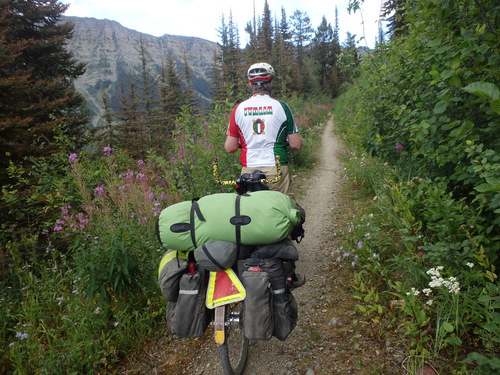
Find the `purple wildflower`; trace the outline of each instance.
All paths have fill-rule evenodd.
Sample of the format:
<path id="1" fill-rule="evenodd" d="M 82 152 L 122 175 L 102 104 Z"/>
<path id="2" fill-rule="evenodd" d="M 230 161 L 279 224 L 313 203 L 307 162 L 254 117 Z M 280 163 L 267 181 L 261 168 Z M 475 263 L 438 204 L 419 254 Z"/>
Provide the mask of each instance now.
<path id="1" fill-rule="evenodd" d="M 104 146 L 103 152 L 104 150 L 104 155 L 107 156 L 109 156 L 115 149 L 111 147 L 106 146 L 105 148 Z"/>
<path id="2" fill-rule="evenodd" d="M 78 158 L 78 155 L 75 153 L 71 154 L 69 157 L 69 161 L 72 166 Z"/>
<path id="3" fill-rule="evenodd" d="M 399 152 L 400 151 L 404 149 L 404 146 L 401 144 L 399 142 L 396 146 L 396 148 Z"/>
<path id="4" fill-rule="evenodd" d="M 96 197 L 100 197 L 105 195 L 105 190 L 104 185 L 100 185 L 94 189 L 94 196 Z"/>

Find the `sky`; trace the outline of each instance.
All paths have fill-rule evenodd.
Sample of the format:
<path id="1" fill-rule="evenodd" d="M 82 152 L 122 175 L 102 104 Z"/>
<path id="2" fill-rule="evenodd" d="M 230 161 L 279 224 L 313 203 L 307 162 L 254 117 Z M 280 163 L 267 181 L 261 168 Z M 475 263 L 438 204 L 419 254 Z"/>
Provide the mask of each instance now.
<path id="1" fill-rule="evenodd" d="M 82 0 L 61 0 L 62 3 L 71 5 L 64 15 L 70 16 L 89 17 L 117 21 L 124 27 L 155 36 L 160 36 L 165 34 L 198 37 L 215 42 L 221 42 L 217 30 L 222 26 L 222 15 L 227 21 L 231 12 L 234 22 L 239 28 L 241 47 L 245 47 L 247 40 L 247 34 L 244 29 L 248 22 L 253 19 L 255 3 L 255 12 L 257 16 L 262 16 L 265 0 Z M 348 0 L 268 0 L 268 4 L 273 17 L 281 18 L 281 8 L 284 8 L 288 19 L 298 9 L 309 16 L 312 27 L 315 31 L 321 23 L 323 15 L 333 28 L 335 24 L 335 7 L 337 7 L 339 23 L 339 36 L 341 44 L 346 40 L 347 33 L 356 34 L 357 45 L 373 47 L 378 33 L 378 24 L 381 5 L 386 0 L 365 0 L 360 11 L 350 15 L 347 10 Z"/>

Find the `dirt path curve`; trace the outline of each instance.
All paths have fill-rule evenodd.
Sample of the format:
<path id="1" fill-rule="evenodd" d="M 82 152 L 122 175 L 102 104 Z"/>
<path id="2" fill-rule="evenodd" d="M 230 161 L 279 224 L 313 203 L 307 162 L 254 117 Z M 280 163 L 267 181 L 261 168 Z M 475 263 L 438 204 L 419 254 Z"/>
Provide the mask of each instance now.
<path id="1" fill-rule="evenodd" d="M 332 249 L 330 238 L 332 231 L 332 212 L 336 206 L 336 186 L 341 176 L 343 167 L 334 155 L 340 146 L 333 133 L 333 120 L 331 119 L 326 125 L 322 139 L 320 159 L 314 169 L 313 176 L 304 182 L 308 185 L 303 194 L 297 201 L 306 210 L 305 237 L 297 246 L 300 256 L 297 266 L 298 272 L 305 273 L 308 283 L 293 292 L 299 307 L 299 317 L 297 326 L 284 343 L 274 338 L 269 341 L 260 341 L 252 343 L 249 350 L 249 356 L 245 374 L 252 375 L 271 375 L 319 374 L 332 373 L 317 360 L 322 357 L 322 347 L 316 348 L 322 336 L 322 331 L 328 324 L 331 318 L 328 307 L 332 303 L 328 289 L 332 283 L 324 269 L 325 261 Z M 203 342 L 196 355 L 190 354 L 191 360 L 182 373 L 205 375 L 221 374 L 217 348 L 213 342 Z M 297 177 L 293 183 L 301 183 Z"/>

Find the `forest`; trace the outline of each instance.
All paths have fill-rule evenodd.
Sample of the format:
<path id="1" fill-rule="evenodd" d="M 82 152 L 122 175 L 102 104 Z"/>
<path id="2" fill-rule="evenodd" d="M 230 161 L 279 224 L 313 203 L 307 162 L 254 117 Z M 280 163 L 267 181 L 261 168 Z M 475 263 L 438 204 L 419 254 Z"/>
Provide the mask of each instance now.
<path id="1" fill-rule="evenodd" d="M 500 291 L 497 273 L 500 262 L 500 142 L 497 136 L 500 128 L 500 5 L 495 0 L 385 0 L 381 15 L 390 23 L 388 32 L 381 30 L 375 50 L 360 54 L 354 35 L 340 43 L 336 13 L 333 26 L 325 18 L 315 30 L 304 10 L 273 19 L 267 1 L 260 15 L 247 23 L 250 44 L 243 46 L 230 14 L 220 27 L 219 53 L 213 57 L 212 104 L 200 109 L 193 96 L 189 66 L 185 60 L 182 75 L 170 55 L 159 77 L 149 69 L 145 47 L 138 53 L 139 74 L 123 83 L 119 110 L 113 111 L 103 95 L 104 126 L 90 130 L 85 100 L 74 88 L 74 80 L 85 72 L 85 64 L 74 59 L 64 46 L 74 26 L 57 22 L 67 7 L 56 0 L 0 1 L 0 179 L 2 183 L 0 249 L 0 373 L 115 373 L 124 356 L 139 349 L 143 343 L 165 333 L 165 305 L 157 284 L 157 267 L 163 252 L 155 236 L 155 219 L 162 207 L 227 189 L 217 185 L 210 174 L 213 161 L 218 160 L 223 179 L 234 179 L 240 167 L 236 156 L 224 153 L 223 144 L 231 108 L 250 94 L 245 78 L 247 66 L 256 61 L 267 61 L 277 70 L 274 95 L 290 104 L 305 145 L 301 151 L 291 155 L 291 170 L 310 170 L 316 158 L 315 145 L 326 120 L 333 115 L 346 148 L 343 157 L 352 186 L 364 196 L 362 213 L 329 260 L 330 267 L 352 268 L 354 294 L 360 298 L 356 313 L 382 335 L 393 335 L 404 342 L 416 373 L 423 363 L 431 363 L 441 374 L 494 374 L 500 370 Z M 361 11 L 364 0 L 350 0 L 350 12 Z M 369 216 L 371 225 L 369 237 L 363 224 Z M 400 301 L 398 310 L 390 303 Z"/>

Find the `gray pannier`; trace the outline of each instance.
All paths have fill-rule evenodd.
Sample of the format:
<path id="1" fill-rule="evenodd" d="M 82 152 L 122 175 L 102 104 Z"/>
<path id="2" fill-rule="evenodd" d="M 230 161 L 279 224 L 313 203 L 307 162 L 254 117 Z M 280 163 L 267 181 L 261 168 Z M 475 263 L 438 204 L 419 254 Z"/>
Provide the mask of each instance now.
<path id="1" fill-rule="evenodd" d="M 203 336 L 211 320 L 211 310 L 207 309 L 205 305 L 205 301 L 208 279 L 208 272 L 200 267 L 192 274 L 188 272 L 184 274 L 180 277 L 178 298 L 176 302 L 170 302 L 167 308 L 167 324 L 171 332 L 181 337 L 198 337 Z"/>
<path id="2" fill-rule="evenodd" d="M 182 275 L 187 272 L 188 266 L 188 256 L 187 252 L 172 250 L 168 250 L 164 255 L 160 263 L 158 279 L 160 288 L 165 299 L 170 302 L 176 302 L 179 294 L 179 285 Z"/>
<path id="3" fill-rule="evenodd" d="M 284 268 L 289 262 L 276 258 L 269 259 L 249 258 L 238 262 L 238 271 L 246 289 L 246 297 L 244 310 L 245 334 L 249 339 L 266 340 L 274 336 L 283 342 L 296 326 L 298 315 L 298 310 L 296 302 L 287 284 L 288 275 Z M 256 281 L 259 277 L 267 283 Z"/>

